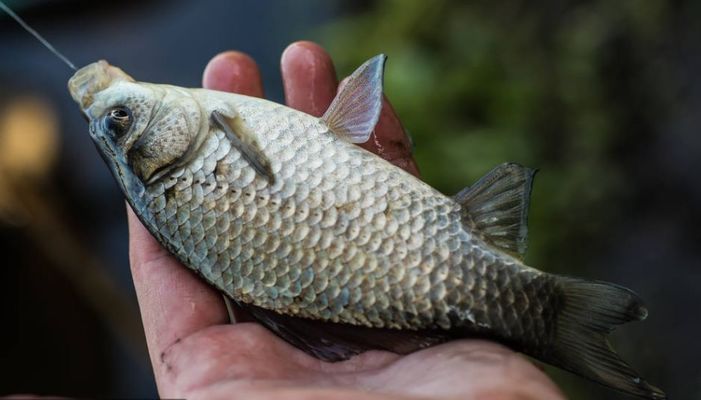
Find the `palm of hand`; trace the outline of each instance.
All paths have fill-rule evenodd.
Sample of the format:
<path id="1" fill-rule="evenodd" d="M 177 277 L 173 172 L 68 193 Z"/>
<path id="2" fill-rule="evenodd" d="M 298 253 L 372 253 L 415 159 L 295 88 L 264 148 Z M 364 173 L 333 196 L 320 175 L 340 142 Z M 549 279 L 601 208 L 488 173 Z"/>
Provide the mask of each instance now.
<path id="1" fill-rule="evenodd" d="M 163 373 L 158 383 L 163 396 L 181 396 L 197 398 L 298 399 L 412 399 L 416 398 L 535 399 L 559 398 L 556 390 L 536 368 L 520 356 L 496 344 L 479 341 L 458 341 L 404 356 L 383 352 L 368 352 L 345 362 L 325 363 L 308 356 L 287 344 L 259 325 L 252 323 L 240 323 L 233 325 L 219 325 L 203 329 L 170 346 L 159 360 Z"/>
<path id="2" fill-rule="evenodd" d="M 164 397 L 210 398 L 341 399 L 405 399 L 428 398 L 493 399 L 561 399 L 558 389 L 543 373 L 522 357 L 500 345 L 478 340 L 462 340 L 444 344 L 405 356 L 377 351 L 367 352 L 344 362 L 328 363 L 320 361 L 291 346 L 261 326 L 246 321 L 231 325 L 221 295 L 198 279 L 163 250 L 129 210 L 131 267 L 159 392 Z M 315 115 L 322 114 L 335 94 L 337 83 L 333 66 L 327 54 L 316 45 L 302 41 L 289 46 L 281 60 L 287 105 Z M 205 87 L 262 97 L 260 77 L 254 62 L 242 53 L 228 52 L 215 57 L 207 67 L 204 77 Z M 410 154 L 408 140 L 390 105 L 386 103 L 373 140 L 363 146 L 413 173 L 418 173 Z"/>

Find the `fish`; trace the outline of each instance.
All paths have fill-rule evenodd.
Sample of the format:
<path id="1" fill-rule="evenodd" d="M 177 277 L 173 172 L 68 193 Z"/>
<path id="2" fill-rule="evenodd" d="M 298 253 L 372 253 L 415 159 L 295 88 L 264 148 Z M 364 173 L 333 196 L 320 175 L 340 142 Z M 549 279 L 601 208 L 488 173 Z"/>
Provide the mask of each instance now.
<path id="1" fill-rule="evenodd" d="M 203 89 L 140 82 L 103 60 L 82 67 L 69 79 L 68 90 L 89 122 L 89 134 L 136 215 L 150 232 L 173 256 L 278 336 L 311 355 L 325 361 L 340 361 L 373 349 L 405 354 L 449 341 L 467 338 L 486 338 L 624 393 L 651 399 L 664 399 L 666 394 L 640 377 L 612 348 L 607 337 L 618 325 L 647 318 L 647 310 L 635 292 L 615 284 L 547 273 L 525 264 L 528 210 L 535 170 L 513 163 L 500 164 L 475 183 L 450 197 L 387 161 L 355 145 L 369 140 L 380 115 L 385 55 L 378 55 L 365 62 L 351 75 L 321 118 L 263 99 Z"/>

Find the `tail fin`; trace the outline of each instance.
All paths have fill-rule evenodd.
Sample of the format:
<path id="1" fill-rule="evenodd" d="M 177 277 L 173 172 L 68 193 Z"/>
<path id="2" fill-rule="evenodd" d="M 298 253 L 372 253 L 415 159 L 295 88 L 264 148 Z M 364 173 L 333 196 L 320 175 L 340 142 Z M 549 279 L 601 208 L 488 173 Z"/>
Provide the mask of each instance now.
<path id="1" fill-rule="evenodd" d="M 558 285 L 561 290 L 561 311 L 557 318 L 554 342 L 547 355 L 543 355 L 543 360 L 602 384 L 627 393 L 651 399 L 665 399 L 666 395 L 659 389 L 649 384 L 615 353 L 606 337 L 616 326 L 632 321 L 644 320 L 647 315 L 647 310 L 635 293 L 625 288 L 605 282 L 587 281 L 571 278 L 558 278 Z"/>

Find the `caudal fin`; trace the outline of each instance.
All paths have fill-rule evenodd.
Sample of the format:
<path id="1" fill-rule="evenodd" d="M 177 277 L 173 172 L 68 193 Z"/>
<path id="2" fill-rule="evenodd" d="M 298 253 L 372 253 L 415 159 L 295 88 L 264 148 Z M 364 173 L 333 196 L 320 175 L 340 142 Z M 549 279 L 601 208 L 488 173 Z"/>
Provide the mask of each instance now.
<path id="1" fill-rule="evenodd" d="M 651 399 L 665 399 L 666 395 L 659 389 L 649 384 L 614 352 L 606 336 L 619 325 L 632 321 L 638 321 L 646 318 L 648 312 L 636 294 L 625 288 L 605 282 L 589 281 L 571 278 L 560 278 L 557 283 L 561 290 L 560 307 L 553 344 L 542 358 L 548 362 L 602 384 L 627 393 Z"/>

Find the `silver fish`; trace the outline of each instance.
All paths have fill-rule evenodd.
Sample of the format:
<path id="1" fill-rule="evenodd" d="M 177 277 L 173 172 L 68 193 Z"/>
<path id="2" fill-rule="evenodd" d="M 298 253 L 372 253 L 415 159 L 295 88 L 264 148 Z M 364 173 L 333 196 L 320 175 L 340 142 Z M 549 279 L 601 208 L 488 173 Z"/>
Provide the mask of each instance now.
<path id="1" fill-rule="evenodd" d="M 666 398 L 663 392 L 644 381 L 611 349 L 606 336 L 619 324 L 645 319 L 647 311 L 635 293 L 617 285 L 548 274 L 523 264 L 527 235 L 527 211 L 534 171 L 513 163 L 499 165 L 475 184 L 449 198 L 401 169 L 353 144 L 367 141 L 379 117 L 384 56 L 380 55 L 363 64 L 350 78 L 322 119 L 265 100 L 235 94 L 138 82 L 103 60 L 82 68 L 69 80 L 69 90 L 90 122 L 90 134 L 133 209 L 150 232 L 181 261 L 287 341 L 318 358 L 331 361 L 342 360 L 372 348 L 406 353 L 457 338 L 484 337 L 497 340 L 536 358 L 624 392 L 653 399 Z"/>

